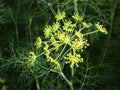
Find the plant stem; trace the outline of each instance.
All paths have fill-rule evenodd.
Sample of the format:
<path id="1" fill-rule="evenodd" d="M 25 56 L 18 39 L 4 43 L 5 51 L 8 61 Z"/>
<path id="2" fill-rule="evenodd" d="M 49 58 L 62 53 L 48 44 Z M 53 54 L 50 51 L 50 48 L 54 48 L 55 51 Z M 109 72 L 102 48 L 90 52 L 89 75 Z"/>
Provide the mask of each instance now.
<path id="1" fill-rule="evenodd" d="M 37 75 L 33 70 L 31 67 L 32 66 L 27 65 L 27 66 L 30 70 L 30 71 L 33 75 L 35 79 L 36 83 L 37 90 L 40 90 L 39 81 Z"/>
<path id="2" fill-rule="evenodd" d="M 37 74 L 35 77 L 37 90 L 40 90 L 39 81 L 37 77 Z"/>
<path id="3" fill-rule="evenodd" d="M 83 34 L 84 36 L 95 33 L 99 31 L 100 30 L 96 30 L 85 34 Z"/>
<path id="4" fill-rule="evenodd" d="M 60 72 L 60 74 L 63 78 L 68 84 L 69 85 L 71 90 L 74 90 L 73 85 L 66 77 L 63 73 L 64 72 Z"/>
<path id="5" fill-rule="evenodd" d="M 83 80 L 81 85 L 80 90 L 83 90 L 83 88 L 85 84 L 88 74 L 89 66 L 89 61 L 88 63 L 89 57 L 89 53 L 87 53 L 86 64 L 86 68 L 85 73 L 83 77 Z"/>
<path id="6" fill-rule="evenodd" d="M 73 86 L 74 74 L 74 66 L 71 70 L 71 82 Z"/>
<path id="7" fill-rule="evenodd" d="M 32 41 L 31 29 L 32 19 L 31 17 L 29 21 L 28 29 L 30 41 L 31 43 Z"/>
<path id="8" fill-rule="evenodd" d="M 74 8 L 75 14 L 79 15 L 79 13 L 77 7 L 77 0 L 75 0 L 73 1 L 74 5 Z"/>
<path id="9" fill-rule="evenodd" d="M 53 8 L 52 4 L 50 3 L 48 3 L 49 6 L 54 16 L 56 15 L 56 13 L 54 9 Z"/>
<path id="10" fill-rule="evenodd" d="M 68 44 L 65 44 L 62 50 L 58 56 L 57 56 L 56 60 L 61 56 L 67 45 Z"/>
<path id="11" fill-rule="evenodd" d="M 18 29 L 16 20 L 11 12 L 10 11 L 10 15 L 13 22 L 15 26 L 15 30 L 16 34 L 17 44 L 19 45 L 18 33 Z"/>

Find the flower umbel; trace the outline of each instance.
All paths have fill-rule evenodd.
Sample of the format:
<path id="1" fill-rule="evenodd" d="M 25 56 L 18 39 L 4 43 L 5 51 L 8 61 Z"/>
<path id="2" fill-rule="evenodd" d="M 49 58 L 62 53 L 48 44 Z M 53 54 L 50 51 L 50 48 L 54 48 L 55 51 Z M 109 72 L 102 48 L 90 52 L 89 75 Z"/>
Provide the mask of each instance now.
<path id="1" fill-rule="evenodd" d="M 44 32 L 45 38 L 49 38 L 51 33 L 51 29 L 52 27 L 47 25 L 44 29 Z"/>
<path id="2" fill-rule="evenodd" d="M 78 64 L 83 62 L 83 58 L 81 58 L 80 54 L 76 54 L 76 53 L 73 55 L 70 53 L 69 52 L 65 58 L 67 60 L 66 63 L 70 63 L 70 67 L 73 68 L 74 66 L 78 66 L 76 67 L 80 66 Z"/>
<path id="3" fill-rule="evenodd" d="M 107 29 L 102 26 L 104 25 L 100 25 L 98 21 L 96 25 L 95 23 L 95 26 L 98 30 L 104 34 L 108 34 L 107 30 L 105 30 Z"/>
<path id="4" fill-rule="evenodd" d="M 100 25 L 99 22 L 96 24 L 95 25 L 98 30 L 84 34 L 83 35 L 82 30 L 86 28 L 87 29 L 91 27 L 93 25 L 90 23 L 82 22 L 83 19 L 82 16 L 75 14 L 71 17 L 77 22 L 72 22 L 74 21 L 70 20 L 65 19 L 65 12 L 58 12 L 56 16 L 55 15 L 56 21 L 56 22 L 51 25 L 46 25 L 46 27 L 44 29 L 45 41 L 42 41 L 40 37 L 38 37 L 35 44 L 37 48 L 37 49 L 42 48 L 43 52 L 46 57 L 47 61 L 52 64 L 52 67 L 57 70 L 60 70 L 61 67 L 60 66 L 59 59 L 62 59 L 59 57 L 66 59 L 66 63 L 69 63 L 71 68 L 73 68 L 75 66 L 80 66 L 77 64 L 83 62 L 83 58 L 81 56 L 78 52 L 82 52 L 85 47 L 86 49 L 88 45 L 89 47 L 88 41 L 85 37 L 85 35 L 91 34 L 98 31 L 99 30 L 100 31 L 105 34 L 107 34 L 107 30 L 102 26 L 104 25 Z M 29 60 L 31 65 L 34 64 L 35 60 L 36 60 L 36 56 L 34 52 L 30 52 Z M 79 23 L 83 27 L 81 28 L 76 27 L 78 26 L 78 21 L 82 23 Z M 69 47 L 69 51 L 67 52 L 64 50 L 68 49 Z M 63 47 L 64 45 L 69 46 L 67 47 Z M 43 47 L 41 47 L 41 45 L 43 42 Z M 64 56 L 62 56 L 64 51 Z M 55 54 L 57 53 L 58 55 Z"/>
<path id="5" fill-rule="evenodd" d="M 90 23 L 87 24 L 86 22 L 82 22 L 83 27 L 85 28 L 89 28 L 93 25 Z"/>
<path id="6" fill-rule="evenodd" d="M 59 28 L 60 25 L 59 22 L 54 23 L 52 26 L 52 30 L 51 28 L 52 32 L 54 32 L 55 33 Z"/>
<path id="7" fill-rule="evenodd" d="M 54 69 L 55 70 L 60 71 L 61 70 L 60 65 L 58 61 L 49 56 L 48 59 L 47 57 L 48 62 L 52 63 L 52 65 Z"/>
<path id="8" fill-rule="evenodd" d="M 36 60 L 36 56 L 34 52 L 29 52 L 29 61 L 30 65 L 33 65 L 34 64 Z"/>
<path id="9" fill-rule="evenodd" d="M 83 19 L 82 16 L 80 16 L 76 14 L 75 14 L 71 17 L 76 21 L 80 21 L 80 23 Z"/>
<path id="10" fill-rule="evenodd" d="M 37 49 L 39 49 L 41 46 L 42 41 L 40 37 L 39 36 L 36 40 L 35 44 Z"/>
<path id="11" fill-rule="evenodd" d="M 76 26 L 76 24 L 73 24 L 72 21 L 68 20 L 70 21 L 65 20 L 63 23 L 64 23 L 63 27 L 63 31 L 64 30 L 68 32 L 72 32 Z"/>
<path id="12" fill-rule="evenodd" d="M 55 18 L 56 18 L 56 22 L 54 23 L 52 24 L 54 25 L 49 25 L 49 26 L 47 25 L 44 30 L 45 38 L 46 36 L 47 40 L 49 40 L 44 43 L 45 45 L 43 50 L 45 51 L 45 55 L 47 60 L 48 61 L 53 64 L 54 68 L 54 69 L 60 67 L 58 60 L 59 58 L 62 54 L 62 53 L 57 57 L 53 59 L 51 55 L 52 51 L 50 51 L 51 46 L 53 50 L 54 49 L 57 53 L 60 53 L 56 51 L 60 50 L 59 49 L 59 47 L 61 47 L 65 45 L 69 45 L 71 50 L 72 50 L 76 53 L 72 56 L 72 54 L 68 54 L 66 59 L 70 61 L 66 61 L 69 63 L 71 63 L 70 66 L 72 69 L 74 66 L 78 66 L 79 61 L 80 62 L 83 62 L 83 60 L 80 55 L 77 54 L 78 51 L 83 51 L 83 48 L 86 48 L 89 44 L 87 43 L 87 39 L 85 39 L 83 34 L 82 34 L 80 30 L 76 30 L 77 28 L 77 22 L 76 23 L 74 22 L 73 24 L 72 20 L 63 19 L 65 18 L 65 12 L 58 12 L 58 13 Z M 73 14 L 75 15 L 71 16 L 75 19 L 75 21 L 82 21 L 82 17 L 78 15 Z M 86 24 L 85 22 L 83 23 L 85 28 L 88 28 L 92 25 L 90 24 Z M 69 60 L 68 58 L 73 58 Z M 63 49 L 61 52 L 64 51 Z M 61 22 L 58 21 L 61 20 Z M 65 54 L 64 57 L 66 56 Z"/>
<path id="13" fill-rule="evenodd" d="M 65 12 L 58 12 L 56 16 L 55 17 L 57 21 L 61 20 L 65 18 Z"/>

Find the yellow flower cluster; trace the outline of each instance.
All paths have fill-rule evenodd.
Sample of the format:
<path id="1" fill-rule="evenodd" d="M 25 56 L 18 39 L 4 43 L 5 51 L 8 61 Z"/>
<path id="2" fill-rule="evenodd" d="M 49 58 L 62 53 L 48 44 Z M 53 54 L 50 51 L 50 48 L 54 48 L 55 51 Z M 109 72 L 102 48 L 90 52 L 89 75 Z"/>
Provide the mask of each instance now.
<path id="1" fill-rule="evenodd" d="M 64 30 L 68 32 L 72 32 L 76 26 L 76 24 L 73 24 L 72 21 L 68 20 L 70 21 L 65 20 L 64 22 L 63 29 Z"/>
<path id="2" fill-rule="evenodd" d="M 86 49 L 88 45 L 89 46 L 87 39 L 83 36 L 90 34 L 97 32 L 98 31 L 95 31 L 83 34 L 82 31 L 82 30 L 86 28 L 87 29 L 91 27 L 93 25 L 90 23 L 83 22 L 83 18 L 77 14 L 75 14 L 72 16 L 73 20 L 68 20 L 64 18 L 66 18 L 65 13 L 66 12 L 58 12 L 56 16 L 55 15 L 56 21 L 56 22 L 51 25 L 46 25 L 46 27 L 44 29 L 45 40 L 48 40 L 46 41 L 42 41 L 40 37 L 37 38 L 35 44 L 37 49 L 42 48 L 43 52 L 46 57 L 47 61 L 51 63 L 53 68 L 56 70 L 61 70 L 61 69 L 59 61 L 60 57 L 62 57 L 64 58 L 66 63 L 69 63 L 71 68 L 73 68 L 75 66 L 79 66 L 78 64 L 82 62 L 83 62 L 83 58 L 81 56 L 78 52 L 84 51 L 83 50 L 85 47 Z M 105 34 L 107 34 L 107 30 L 102 26 L 104 25 L 100 25 L 99 22 L 96 25 L 95 23 L 96 28 L 100 31 Z M 36 54 L 35 56 L 34 52 L 30 52 L 29 60 L 32 66 L 34 63 L 36 59 Z M 62 55 L 64 51 L 65 53 L 65 49 L 70 49 L 63 57 Z M 78 28 L 78 21 L 80 25 L 81 23 L 82 28 Z M 53 52 L 59 54 L 54 56 Z M 71 22 L 74 21 L 76 22 Z M 67 46 L 65 47 L 64 47 L 63 46 Z M 62 49 L 62 47 L 64 48 Z"/>
<path id="3" fill-rule="evenodd" d="M 50 37 L 51 29 L 51 27 L 50 26 L 46 26 L 44 30 L 45 38 L 46 38 Z"/>
<path id="4" fill-rule="evenodd" d="M 44 49 L 47 61 L 51 63 L 52 63 L 52 65 L 54 69 L 59 71 L 60 70 L 60 66 L 59 62 L 55 60 L 50 56 L 49 46 L 45 41 L 44 45 L 45 43 Z"/>
<path id="5" fill-rule="evenodd" d="M 35 44 L 37 49 L 39 49 L 41 46 L 42 41 L 40 37 L 39 36 L 36 40 Z"/>
<path id="6" fill-rule="evenodd" d="M 93 25 L 90 23 L 87 24 L 86 22 L 82 22 L 83 27 L 85 28 L 89 28 Z"/>
<path id="7" fill-rule="evenodd" d="M 36 56 L 34 52 L 29 52 L 29 64 L 32 65 L 34 64 L 36 60 Z"/>
<path id="8" fill-rule="evenodd" d="M 52 65 L 54 69 L 54 70 L 61 71 L 61 69 L 60 65 L 58 61 L 49 56 L 48 59 L 47 57 L 48 62 L 52 63 Z"/>
<path id="9" fill-rule="evenodd" d="M 98 21 L 96 25 L 95 23 L 95 27 L 101 32 L 105 34 L 108 34 L 107 30 L 105 30 L 107 29 L 102 26 L 104 25 L 100 25 Z"/>
<path id="10" fill-rule="evenodd" d="M 55 68 L 59 69 L 58 68 L 60 67 L 59 63 L 55 58 L 55 60 L 52 58 L 51 57 L 49 49 L 49 45 L 52 45 L 56 51 L 60 48 L 59 47 L 65 44 L 68 44 L 71 48 L 76 54 L 72 56 L 71 54 L 71 57 L 69 53 L 69 58 L 73 58 L 69 60 L 72 60 L 68 63 L 72 63 L 70 65 L 71 69 L 74 65 L 78 66 L 78 64 L 76 63 L 83 62 L 83 60 L 80 55 L 79 56 L 76 52 L 79 50 L 83 51 L 83 48 L 85 48 L 90 44 L 88 44 L 86 39 L 82 36 L 84 36 L 81 32 L 80 30 L 76 30 L 77 26 L 77 23 L 73 23 L 72 20 L 66 20 L 65 17 L 65 13 L 63 12 L 60 13 L 60 11 L 56 16 L 56 23 L 52 24 L 54 25 L 48 25 L 50 26 L 47 25 L 44 30 L 45 38 L 46 38 L 50 41 L 48 42 L 50 43 L 46 42 L 45 43 L 44 51 L 47 53 L 45 53 L 47 60 L 53 64 Z M 75 15 L 75 14 L 71 17 L 75 20 L 78 21 L 82 21 L 82 17 L 78 15 Z M 90 24 L 86 24 L 84 21 L 83 26 L 86 28 L 88 28 L 92 25 Z M 67 60 L 66 62 L 68 62 Z"/>
<path id="11" fill-rule="evenodd" d="M 87 39 L 84 38 L 82 33 L 79 31 L 75 31 L 75 34 L 74 39 L 75 37 L 74 42 L 73 40 L 71 45 L 75 51 L 78 50 L 84 51 L 83 50 L 83 48 L 88 48 L 86 47 L 90 45 L 87 43 Z"/>
<path id="12" fill-rule="evenodd" d="M 55 17 L 57 21 L 61 20 L 65 18 L 65 12 L 58 12 L 56 16 Z"/>
<path id="13" fill-rule="evenodd" d="M 79 67 L 77 66 L 79 66 L 78 63 L 82 63 L 83 62 L 83 58 L 81 58 L 80 54 L 76 54 L 76 53 L 73 55 L 70 53 L 69 52 L 65 58 L 67 60 L 66 63 L 70 63 L 70 67 L 73 68 L 75 66 Z"/>
<path id="14" fill-rule="evenodd" d="M 48 58 L 50 53 L 49 48 L 49 44 L 48 46 L 47 42 L 43 43 L 45 44 L 44 49 L 46 57 Z"/>
<path id="15" fill-rule="evenodd" d="M 75 14 L 71 17 L 76 21 L 80 21 L 80 23 L 83 19 L 82 16 L 80 16 L 76 14 Z"/>

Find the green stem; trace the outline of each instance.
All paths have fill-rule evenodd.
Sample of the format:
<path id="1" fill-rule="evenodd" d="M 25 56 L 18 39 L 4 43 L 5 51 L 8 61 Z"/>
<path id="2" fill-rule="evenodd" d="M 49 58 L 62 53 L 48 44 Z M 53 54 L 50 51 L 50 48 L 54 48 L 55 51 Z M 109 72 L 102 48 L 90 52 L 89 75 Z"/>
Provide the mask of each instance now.
<path id="1" fill-rule="evenodd" d="M 44 54 L 45 54 L 45 51 L 36 56 L 39 57 Z M 52 47 L 54 48 L 49 49 L 50 52 L 54 51 L 56 48 Z M 59 47 L 61 46 L 60 44 Z M 52 44 L 51 43 L 51 45 L 52 45 Z"/>
<path id="2" fill-rule="evenodd" d="M 13 15 L 14 14 L 10 13 L 11 18 L 15 26 L 15 30 L 16 34 L 17 44 L 19 45 L 18 32 L 18 28 L 16 20 Z"/>
<path id="3" fill-rule="evenodd" d="M 73 85 L 66 77 L 63 73 L 62 71 L 60 74 L 63 78 L 68 84 L 69 85 L 71 90 L 74 90 Z"/>
<path id="4" fill-rule="evenodd" d="M 83 86 L 84 87 L 87 76 L 88 75 L 85 75 L 83 81 L 81 85 L 81 90 L 82 90 Z"/>
<path id="5" fill-rule="evenodd" d="M 73 86 L 74 74 L 74 66 L 71 70 L 71 74 L 72 78 L 71 76 L 71 82 Z"/>
<path id="6" fill-rule="evenodd" d="M 79 0 L 75 0 L 73 1 L 74 5 L 74 11 L 76 15 L 79 15 L 77 2 Z M 81 24 L 79 22 L 78 25 L 79 29 L 81 29 Z"/>
<path id="7" fill-rule="evenodd" d="M 96 30 L 85 34 L 83 34 L 84 36 L 95 33 L 99 31 L 100 30 Z"/>
<path id="8" fill-rule="evenodd" d="M 86 64 L 87 64 L 86 67 L 85 73 L 81 86 L 81 90 L 82 90 L 85 84 L 85 83 L 87 76 L 89 67 L 88 58 Z"/>
<path id="9" fill-rule="evenodd" d="M 31 26 L 32 20 L 29 20 L 28 30 L 29 34 L 30 42 L 32 42 L 32 37 L 31 30 Z"/>
<path id="10" fill-rule="evenodd" d="M 27 66 L 32 74 L 33 74 L 34 78 L 35 78 L 37 90 L 40 90 L 39 81 L 37 75 L 33 70 L 31 67 L 32 66 L 27 65 Z"/>
<path id="11" fill-rule="evenodd" d="M 74 8 L 75 14 L 79 15 L 78 9 L 77 6 L 77 1 L 79 0 L 75 0 L 73 1 L 74 5 Z"/>
<path id="12" fill-rule="evenodd" d="M 61 56 L 67 45 L 68 44 L 65 44 L 62 50 L 58 56 L 57 56 L 56 60 Z"/>
<path id="13" fill-rule="evenodd" d="M 37 77 L 37 74 L 35 77 L 37 90 L 40 90 L 39 81 Z"/>
<path id="14" fill-rule="evenodd" d="M 56 13 L 54 9 L 53 8 L 52 4 L 50 3 L 48 3 L 49 6 L 54 16 L 56 15 Z"/>
<path id="15" fill-rule="evenodd" d="M 85 13 L 87 8 L 88 0 L 84 0 L 86 1 L 85 4 L 83 15 L 82 15 L 84 19 Z"/>

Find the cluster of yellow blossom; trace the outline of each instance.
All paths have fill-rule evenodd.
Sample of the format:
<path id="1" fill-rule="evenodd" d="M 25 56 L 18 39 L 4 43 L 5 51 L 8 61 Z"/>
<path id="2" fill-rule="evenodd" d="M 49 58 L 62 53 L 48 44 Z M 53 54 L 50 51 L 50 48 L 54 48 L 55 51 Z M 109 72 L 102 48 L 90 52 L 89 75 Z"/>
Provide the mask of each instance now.
<path id="1" fill-rule="evenodd" d="M 77 53 L 74 54 L 68 53 L 66 57 L 64 58 L 67 60 L 66 63 L 70 63 L 70 67 L 73 68 L 75 66 L 79 67 L 77 66 L 79 66 L 78 63 L 82 63 L 83 61 L 83 57 L 82 59 L 80 54 L 75 54 Z"/>
<path id="2" fill-rule="evenodd" d="M 80 16 L 76 14 L 75 14 L 71 17 L 77 21 L 81 21 L 80 22 L 83 20 L 82 16 Z"/>
<path id="3" fill-rule="evenodd" d="M 56 22 L 51 25 L 46 25 L 46 27 L 44 29 L 45 41 L 42 41 L 40 37 L 37 38 L 35 44 L 37 49 L 42 48 L 41 50 L 43 50 L 44 54 L 46 57 L 47 61 L 51 63 L 53 68 L 56 70 L 60 70 L 61 69 L 60 65 L 59 60 L 58 60 L 60 56 L 62 56 L 62 52 L 65 51 L 59 47 L 63 47 L 65 45 L 69 46 L 70 51 L 65 54 L 63 59 L 65 59 L 65 62 L 70 64 L 70 67 L 73 68 L 75 66 L 79 66 L 78 64 L 82 62 L 83 62 L 83 58 L 81 56 L 78 52 L 83 51 L 83 48 L 87 48 L 88 45 L 89 47 L 88 40 L 84 37 L 85 33 L 84 35 L 81 30 L 86 29 L 91 27 L 92 25 L 93 24 L 84 22 L 82 16 L 75 14 L 72 16 L 71 16 L 73 20 L 67 20 L 65 14 L 65 12 L 58 12 L 56 16 L 55 15 L 56 21 Z M 29 57 L 30 64 L 33 65 L 36 59 L 36 56 L 34 52 L 30 52 Z M 101 25 L 98 23 L 94 25 L 98 30 L 105 34 L 107 34 L 107 30 Z M 61 55 L 56 56 L 54 56 L 54 59 L 51 53 L 52 53 L 52 51 L 59 53 Z M 78 23 L 81 24 L 82 27 L 80 28 L 78 28 Z M 91 33 L 87 33 L 86 35 L 88 34 L 95 33 L 93 32 L 89 32 Z M 73 22 L 74 21 L 76 22 Z"/>
<path id="4" fill-rule="evenodd" d="M 34 65 L 34 64 L 36 60 L 36 56 L 34 52 L 29 52 L 29 63 L 30 65 Z"/>
<path id="5" fill-rule="evenodd" d="M 107 29 L 102 26 L 104 25 L 100 25 L 98 21 L 96 25 L 95 23 L 96 28 L 101 32 L 105 34 L 108 34 L 107 30 L 105 30 Z"/>
<path id="6" fill-rule="evenodd" d="M 55 17 L 57 21 L 61 20 L 65 18 L 65 12 L 58 12 L 56 16 Z"/>
<path id="7" fill-rule="evenodd" d="M 53 63 L 55 68 L 60 68 L 59 62 L 55 59 L 53 59 L 50 55 L 50 54 L 49 50 L 48 45 L 51 44 L 53 45 L 56 50 L 57 48 L 56 52 L 59 48 L 59 47 L 65 44 L 68 44 L 71 48 L 71 50 L 75 51 L 76 55 L 68 54 L 66 58 L 66 60 L 67 58 L 66 63 L 70 63 L 70 67 L 73 68 L 75 65 L 78 66 L 78 63 L 83 62 L 83 58 L 81 58 L 81 56 L 76 53 L 76 51 L 81 50 L 82 52 L 84 47 L 85 49 L 89 44 L 87 43 L 87 39 L 84 38 L 83 35 L 80 30 L 76 30 L 77 26 L 77 23 L 73 23 L 72 20 L 69 20 L 65 19 L 65 12 L 61 12 L 60 14 L 60 12 L 56 15 L 55 19 L 56 17 L 56 23 L 52 24 L 54 25 L 48 25 L 50 26 L 47 25 L 44 30 L 45 38 L 46 38 L 50 41 L 49 44 L 46 42 L 47 45 L 45 45 L 44 49 L 46 53 L 47 54 L 45 54 L 49 62 Z M 82 21 L 82 17 L 78 15 L 75 15 L 75 14 L 71 17 L 76 21 Z M 88 28 L 92 25 L 90 24 L 86 24 L 84 21 L 83 26 L 86 28 Z M 49 51 L 49 55 L 48 53 Z"/>
<path id="8" fill-rule="evenodd" d="M 39 49 L 41 47 L 42 41 L 40 37 L 39 36 L 36 40 L 35 44 L 37 49 Z"/>
<path id="9" fill-rule="evenodd" d="M 56 60 L 49 56 L 47 59 L 48 62 L 52 63 L 52 65 L 54 69 L 54 70 L 61 71 L 60 63 Z"/>

